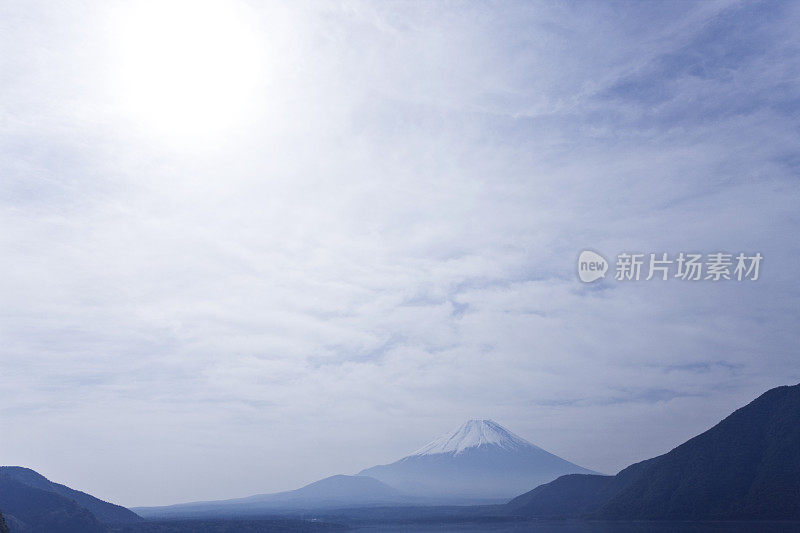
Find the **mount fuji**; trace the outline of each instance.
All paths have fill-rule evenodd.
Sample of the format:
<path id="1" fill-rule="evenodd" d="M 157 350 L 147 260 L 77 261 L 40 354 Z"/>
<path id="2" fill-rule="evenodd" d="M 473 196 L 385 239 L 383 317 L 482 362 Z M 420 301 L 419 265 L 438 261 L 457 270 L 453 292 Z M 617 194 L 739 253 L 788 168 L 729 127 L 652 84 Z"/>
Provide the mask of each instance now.
<path id="1" fill-rule="evenodd" d="M 434 440 L 411 455 L 391 464 L 371 467 L 354 476 L 335 475 L 291 491 L 228 500 L 186 503 L 162 507 L 142 507 L 133 509 L 142 517 L 164 519 L 210 517 L 250 516 L 327 509 L 392 506 L 464 505 L 506 502 L 512 498 L 565 474 L 591 474 L 595 473 L 545 451 L 490 420 L 469 420 L 454 432 Z"/>
<path id="2" fill-rule="evenodd" d="M 371 467 L 359 472 L 358 476 L 369 476 L 408 494 L 438 498 L 510 498 L 563 475 L 579 473 L 588 474 L 594 472 L 563 459 L 531 443 L 491 420 L 472 419 L 466 422 L 453 432 L 436 439 L 410 455 L 390 464 Z"/>

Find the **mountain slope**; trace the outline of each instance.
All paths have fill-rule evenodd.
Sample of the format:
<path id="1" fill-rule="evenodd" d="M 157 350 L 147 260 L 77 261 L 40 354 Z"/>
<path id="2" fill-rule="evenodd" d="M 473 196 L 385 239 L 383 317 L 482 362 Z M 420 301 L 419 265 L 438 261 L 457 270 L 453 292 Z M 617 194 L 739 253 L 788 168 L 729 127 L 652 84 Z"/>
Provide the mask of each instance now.
<path id="1" fill-rule="evenodd" d="M 101 533 L 104 529 L 94 516 L 87 510 L 72 500 L 55 493 L 28 486 L 16 480 L 0 475 L 0 507 L 16 533 Z"/>
<path id="2" fill-rule="evenodd" d="M 589 517 L 602 519 L 726 520 L 749 519 L 800 519 L 800 385 L 773 388 L 707 431 L 661 456 L 632 465 L 615 476 L 567 476 L 515 498 L 507 506 L 510 512 L 537 517 Z"/>
<path id="3" fill-rule="evenodd" d="M 43 476 L 32 470 L 27 468 L 11 466 L 0 467 L 0 477 L 12 479 L 30 487 L 49 492 L 55 493 L 75 502 L 92 513 L 97 520 L 104 523 L 121 523 L 139 521 L 143 519 L 124 507 L 103 501 L 83 492 L 75 490 L 63 485 L 52 482 Z"/>
<path id="4" fill-rule="evenodd" d="M 508 498 L 565 474 L 594 472 L 569 462 L 534 445 L 491 420 L 470 420 L 450 434 L 440 437 L 412 454 L 391 464 L 377 466 L 362 470 L 359 474 L 373 477 L 410 494 L 436 498 L 448 497 L 475 498 Z"/>
<path id="5" fill-rule="evenodd" d="M 337 504 L 357 502 L 369 503 L 374 502 L 388 502 L 396 500 L 401 496 L 399 491 L 371 477 L 359 476 L 335 475 L 312 483 L 296 490 L 281 493 L 258 495 L 231 501 L 244 503 L 249 502 L 292 502 L 300 504 L 311 503 L 318 504 Z"/>
<path id="6" fill-rule="evenodd" d="M 100 500 L 82 492 L 54 483 L 32 470 L 19 467 L 0 467 L 0 507 L 11 530 L 15 533 L 91 533 L 105 531 L 102 522 L 128 523 L 143 520 L 139 516 L 124 508 Z"/>
<path id="7" fill-rule="evenodd" d="M 506 504 L 507 511 L 514 514 L 539 518 L 577 518 L 590 516 L 598 510 L 602 504 L 608 501 L 618 489 L 614 482 L 618 481 L 612 476 L 572 474 L 563 476 L 549 483 L 541 485 L 530 491 L 512 500 Z"/>
<path id="8" fill-rule="evenodd" d="M 247 516 L 280 510 L 332 508 L 354 506 L 401 503 L 405 497 L 397 490 L 373 478 L 362 476 L 335 475 L 310 484 L 295 490 L 278 493 L 257 495 L 238 499 L 190 503 L 161 507 L 145 507 L 135 509 L 143 516 L 147 518 L 202 517 L 217 516 Z"/>

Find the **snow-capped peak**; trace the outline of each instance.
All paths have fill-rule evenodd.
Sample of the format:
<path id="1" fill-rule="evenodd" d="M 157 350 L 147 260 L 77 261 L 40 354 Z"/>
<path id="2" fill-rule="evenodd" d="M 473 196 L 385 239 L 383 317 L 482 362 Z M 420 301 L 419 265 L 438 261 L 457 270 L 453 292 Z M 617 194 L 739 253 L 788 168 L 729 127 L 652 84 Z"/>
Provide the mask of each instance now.
<path id="1" fill-rule="evenodd" d="M 457 455 L 469 448 L 474 448 L 482 446 L 494 445 L 506 450 L 511 450 L 535 446 L 526 440 L 514 434 L 492 420 L 470 419 L 452 433 L 440 437 L 413 453 L 412 455 L 430 455 L 447 453 Z"/>

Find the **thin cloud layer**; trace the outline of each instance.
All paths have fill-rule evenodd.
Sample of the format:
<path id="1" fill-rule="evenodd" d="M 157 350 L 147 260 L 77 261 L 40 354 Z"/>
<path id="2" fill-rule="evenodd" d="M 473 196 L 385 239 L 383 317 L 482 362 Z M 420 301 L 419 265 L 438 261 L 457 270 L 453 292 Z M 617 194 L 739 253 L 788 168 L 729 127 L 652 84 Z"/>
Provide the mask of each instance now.
<path id="1" fill-rule="evenodd" d="M 273 58 L 247 121 L 214 137 L 163 140 L 117 108 L 113 27 L 121 6 L 77 3 L 55 7 L 24 2 L 3 5 L 0 44 L 0 265 L 3 463 L 27 465 L 55 479 L 126 505 L 161 504 L 289 489 L 333 473 L 352 472 L 405 455 L 467 417 L 493 418 L 538 445 L 588 468 L 608 472 L 663 451 L 697 433 L 768 387 L 797 381 L 798 135 L 798 6 L 789 3 L 533 4 L 373 4 L 357 2 L 247 6 Z M 765 256 L 761 280 L 751 283 L 605 282 L 587 287 L 575 278 L 575 258 L 586 247 L 603 252 L 758 251 Z"/>

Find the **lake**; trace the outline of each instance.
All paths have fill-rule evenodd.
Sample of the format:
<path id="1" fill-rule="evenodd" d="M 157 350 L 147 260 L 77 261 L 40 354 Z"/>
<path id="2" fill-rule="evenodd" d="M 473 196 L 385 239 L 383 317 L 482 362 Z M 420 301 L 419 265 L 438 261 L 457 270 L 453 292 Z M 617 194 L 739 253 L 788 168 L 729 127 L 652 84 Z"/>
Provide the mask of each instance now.
<path id="1" fill-rule="evenodd" d="M 601 522 L 579 521 L 530 521 L 493 523 L 483 521 L 479 522 L 434 523 L 420 524 L 407 523 L 399 524 L 373 524 L 354 527 L 354 531 L 367 531 L 421 533 L 479 532 L 494 533 L 518 533 L 525 532 L 548 533 L 723 533 L 800 533 L 800 522 Z"/>

